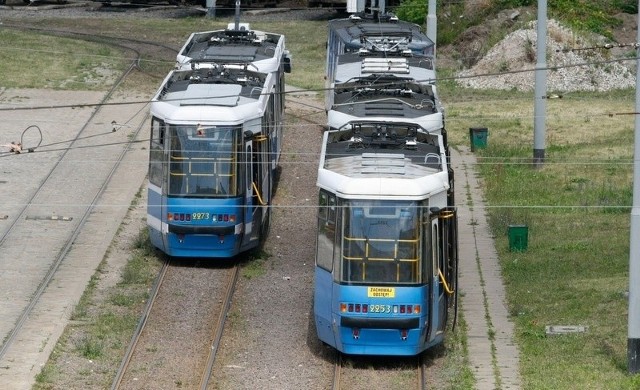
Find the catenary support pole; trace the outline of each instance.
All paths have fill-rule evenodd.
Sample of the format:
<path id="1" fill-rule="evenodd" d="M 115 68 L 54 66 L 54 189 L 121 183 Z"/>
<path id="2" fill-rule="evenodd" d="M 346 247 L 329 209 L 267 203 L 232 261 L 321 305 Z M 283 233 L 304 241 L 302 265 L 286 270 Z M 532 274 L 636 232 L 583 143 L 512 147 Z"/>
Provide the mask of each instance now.
<path id="1" fill-rule="evenodd" d="M 535 72 L 534 135 L 533 164 L 538 168 L 543 165 L 545 157 L 545 134 L 547 75 L 546 53 L 547 39 L 547 0 L 538 0 L 537 21 L 537 50 Z"/>
<path id="2" fill-rule="evenodd" d="M 426 21 L 427 37 L 434 42 L 434 51 L 433 55 L 435 60 L 436 50 L 437 28 L 436 5 L 436 0 L 428 0 L 428 9 Z"/>
<path id="3" fill-rule="evenodd" d="M 636 59 L 636 84 L 635 107 L 634 152 L 633 175 L 633 201 L 630 222 L 630 248 L 629 271 L 628 334 L 628 369 L 631 374 L 637 374 L 640 370 L 640 363 L 639 359 L 640 349 L 640 118 L 638 113 L 640 112 L 640 61 Z M 640 42 L 640 29 L 638 29 L 636 42 Z M 640 21 L 640 0 L 638 2 L 639 23 Z M 636 48 L 636 58 L 638 55 L 638 51 Z"/>
<path id="4" fill-rule="evenodd" d="M 206 16 L 209 18 L 215 18 L 216 14 L 216 0 L 206 0 L 206 5 L 207 11 Z"/>

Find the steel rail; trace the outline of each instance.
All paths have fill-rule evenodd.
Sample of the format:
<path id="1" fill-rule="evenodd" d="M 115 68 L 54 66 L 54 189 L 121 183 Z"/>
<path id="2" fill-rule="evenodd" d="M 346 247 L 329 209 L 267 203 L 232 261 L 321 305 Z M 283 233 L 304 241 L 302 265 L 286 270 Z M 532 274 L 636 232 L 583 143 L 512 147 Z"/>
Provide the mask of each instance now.
<path id="1" fill-rule="evenodd" d="M 231 306 L 232 298 L 236 288 L 240 268 L 237 264 L 230 270 L 229 279 L 224 295 L 223 306 L 220 311 L 218 319 L 214 328 L 214 337 L 209 352 L 205 369 L 202 375 L 199 388 L 202 390 L 206 390 L 212 375 L 214 362 L 219 348 L 222 337 L 227 316 Z"/>
<path id="2" fill-rule="evenodd" d="M 341 372 L 341 370 L 343 362 L 342 354 L 338 352 L 336 352 L 336 357 L 334 361 L 334 368 L 332 386 L 332 390 L 340 390 Z"/>
<path id="3" fill-rule="evenodd" d="M 420 390 L 428 390 L 428 386 L 427 385 L 425 367 L 424 360 L 421 353 L 417 358 L 417 389 Z"/>
<path id="4" fill-rule="evenodd" d="M 151 294 L 146 304 L 135 331 L 125 353 L 112 383 L 111 389 L 115 390 L 120 387 L 122 380 L 131 360 L 138 342 L 147 322 L 149 316 L 156 300 L 158 293 L 163 282 L 170 264 L 170 259 L 166 258 L 154 283 L 151 292 Z"/>

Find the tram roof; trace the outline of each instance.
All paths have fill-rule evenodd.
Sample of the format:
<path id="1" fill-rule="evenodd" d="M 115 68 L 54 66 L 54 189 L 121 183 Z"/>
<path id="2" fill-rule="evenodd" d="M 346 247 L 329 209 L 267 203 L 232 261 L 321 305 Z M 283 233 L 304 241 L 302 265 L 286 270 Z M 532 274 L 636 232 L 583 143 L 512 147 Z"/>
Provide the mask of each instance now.
<path id="1" fill-rule="evenodd" d="M 166 120 L 187 122 L 192 121 L 202 121 L 236 123 L 261 115 L 267 100 L 266 96 L 262 94 L 263 90 L 268 88 L 272 75 L 238 69 L 227 69 L 222 67 L 218 69 L 176 70 L 169 73 L 153 100 L 151 109 L 154 114 Z"/>
<path id="2" fill-rule="evenodd" d="M 270 72 L 279 70 L 281 60 L 285 50 L 285 35 L 255 30 L 251 30 L 248 24 L 240 24 L 238 30 L 231 22 L 227 29 L 192 33 L 178 54 L 176 60 L 176 67 L 181 69 L 201 66 L 206 67 L 208 63 L 237 64 L 253 64 L 259 72 Z"/>
<path id="3" fill-rule="evenodd" d="M 332 108 L 328 113 L 328 123 L 331 128 L 339 128 L 351 121 L 359 119 L 364 120 L 387 120 L 395 122 L 413 122 L 430 132 L 444 128 L 443 109 L 437 95 L 435 86 L 428 84 L 423 84 L 400 77 L 384 75 L 353 79 L 349 82 L 335 85 Z"/>
<path id="4" fill-rule="evenodd" d="M 369 110 L 366 108 L 378 104 L 370 103 L 356 104 L 342 107 L 330 110 L 327 115 L 327 123 L 330 129 L 338 129 L 351 122 L 364 119 L 375 121 L 384 121 L 388 123 L 400 123 L 410 121 L 416 125 L 422 127 L 428 132 L 434 134 L 441 134 L 444 127 L 444 116 L 441 112 L 433 113 L 427 113 L 402 105 L 395 104 L 390 100 L 386 102 L 378 102 L 382 105 L 393 106 L 401 106 L 400 110 L 405 114 L 391 115 L 382 111 L 375 113 L 375 110 Z M 351 106 L 353 110 L 348 110 Z"/>
<path id="5" fill-rule="evenodd" d="M 372 122 L 363 128 L 356 126 L 342 130 L 326 131 L 323 141 L 323 147 L 318 175 L 318 185 L 347 196 L 409 196 L 420 198 L 448 189 L 448 176 L 442 136 L 425 133 L 414 125 L 379 123 Z"/>
<path id="6" fill-rule="evenodd" d="M 426 34 L 422 32 L 420 26 L 416 24 L 396 19 L 383 15 L 378 20 L 368 15 L 360 15 L 348 18 L 340 19 L 336 19 L 329 21 L 329 31 L 337 36 L 343 43 L 348 51 L 358 50 L 366 45 L 361 38 L 366 37 L 374 37 L 378 36 L 391 37 L 409 37 L 409 42 L 408 47 L 411 51 L 425 54 L 429 52 L 433 52 L 434 43 Z"/>
<path id="7" fill-rule="evenodd" d="M 433 60 L 430 56 L 420 55 L 405 56 L 399 55 L 393 56 L 378 52 L 372 54 L 350 53 L 346 53 L 339 56 L 335 79 L 336 84 L 347 82 L 356 78 L 368 77 L 373 75 L 382 76 L 394 75 L 408 79 L 412 79 L 425 84 L 434 84 L 436 75 L 433 66 Z"/>

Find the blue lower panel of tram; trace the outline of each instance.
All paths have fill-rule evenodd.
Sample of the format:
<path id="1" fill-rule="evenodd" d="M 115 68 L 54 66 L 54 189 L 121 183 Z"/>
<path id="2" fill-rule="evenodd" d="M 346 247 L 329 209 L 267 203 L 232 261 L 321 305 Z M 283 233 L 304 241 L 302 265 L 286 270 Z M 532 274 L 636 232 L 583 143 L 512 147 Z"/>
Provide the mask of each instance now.
<path id="1" fill-rule="evenodd" d="M 244 208 L 240 206 L 241 198 L 214 199 L 180 198 L 170 198 L 162 197 L 157 191 L 149 190 L 148 197 L 148 212 L 147 216 L 151 243 L 168 255 L 176 257 L 193 257 L 226 258 L 232 257 L 239 253 L 243 229 L 241 212 Z"/>
<path id="2" fill-rule="evenodd" d="M 315 282 L 314 307 L 316 326 L 319 339 L 346 354 L 361 355 L 397 355 L 414 356 L 434 345 L 441 343 L 444 338 L 440 334 L 428 340 L 427 328 L 429 311 L 427 286 L 408 287 L 390 286 L 359 286 L 341 285 L 334 282 L 329 272 L 316 267 Z"/>

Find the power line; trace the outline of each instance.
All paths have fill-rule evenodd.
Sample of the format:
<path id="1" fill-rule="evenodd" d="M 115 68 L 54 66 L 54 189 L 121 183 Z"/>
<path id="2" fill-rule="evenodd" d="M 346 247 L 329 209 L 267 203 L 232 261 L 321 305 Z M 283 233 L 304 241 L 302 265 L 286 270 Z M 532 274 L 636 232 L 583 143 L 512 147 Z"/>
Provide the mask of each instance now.
<path id="1" fill-rule="evenodd" d="M 38 110 L 45 109 L 78 108 L 104 106 L 113 106 L 135 104 L 148 104 L 153 102 L 153 100 L 141 100 L 138 101 L 102 103 L 70 104 L 23 107 L 0 107 L 0 111 Z M 487 77 L 495 77 L 512 74 L 535 72 L 536 68 L 528 68 L 526 69 L 514 70 L 468 75 L 460 75 L 449 77 L 437 77 L 433 79 L 414 80 L 419 83 L 436 83 L 446 81 L 455 81 L 474 78 Z M 551 66 L 547 66 L 545 70 L 556 70 L 577 67 L 608 64 L 613 63 L 629 61 L 637 61 L 640 57 L 627 57 L 621 58 L 568 64 Z M 278 93 L 285 95 L 306 92 L 322 92 L 326 93 L 331 91 L 335 88 L 329 88 L 324 87 L 318 88 L 299 89 L 295 91 L 283 91 Z M 369 84 L 363 82 L 362 84 L 349 87 L 355 89 L 365 87 Z M 379 86 L 393 86 L 398 83 L 390 82 Z M 340 89 L 346 89 L 346 87 L 341 86 Z M 226 96 L 220 96 L 221 99 Z M 170 99 L 164 101 L 171 101 Z"/>

